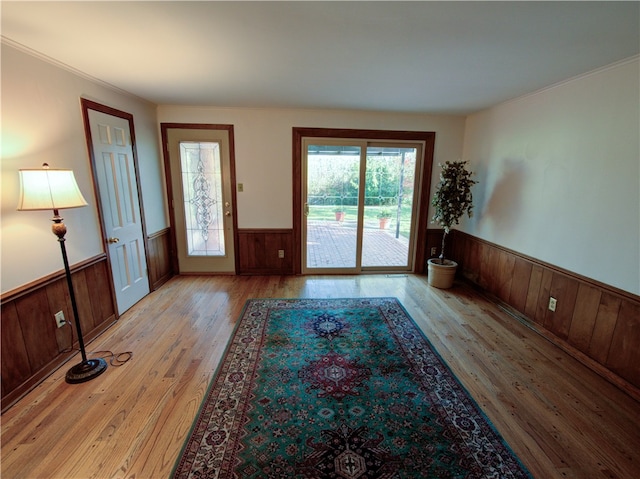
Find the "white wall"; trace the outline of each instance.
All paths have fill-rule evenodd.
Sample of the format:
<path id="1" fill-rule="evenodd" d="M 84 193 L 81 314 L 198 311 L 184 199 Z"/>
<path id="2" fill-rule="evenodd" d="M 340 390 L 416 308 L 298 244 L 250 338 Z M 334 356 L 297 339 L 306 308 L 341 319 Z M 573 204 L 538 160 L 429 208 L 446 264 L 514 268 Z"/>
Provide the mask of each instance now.
<path id="1" fill-rule="evenodd" d="M 462 157 L 470 160 L 480 182 L 474 189 L 476 216 L 460 225 L 464 231 L 514 250 L 639 295 L 640 291 L 640 220 L 639 63 L 637 58 L 473 115 L 466 119 L 455 116 L 381 113 L 361 111 L 244 109 L 164 106 L 158 107 L 70 72 L 3 44 L 2 49 L 2 211 L 1 288 L 5 292 L 62 269 L 59 247 L 50 230 L 50 212 L 15 212 L 18 190 L 17 169 L 39 167 L 45 160 L 54 167 L 73 168 L 90 207 L 63 212 L 69 229 L 67 244 L 72 265 L 103 251 L 81 116 L 81 96 L 134 114 L 147 233 L 153 233 L 168 226 L 162 165 L 158 137 L 158 122 L 214 123 L 233 124 L 235 131 L 237 181 L 244 183 L 245 191 L 238 194 L 238 223 L 241 228 L 292 228 L 291 127 L 316 127 L 436 131 L 434 178 L 438 177 L 437 163 Z"/>
<path id="2" fill-rule="evenodd" d="M 3 43 L 1 53 L 1 115 L 2 125 L 1 180 L 2 192 L 1 219 L 2 223 L 1 284 L 3 293 L 57 271 L 63 268 L 59 244 L 50 229 L 52 212 L 17 212 L 16 208 L 19 190 L 18 173 L 19 168 L 39 168 L 45 161 L 53 168 L 72 168 L 81 190 L 89 203 L 88 207 L 61 211 L 68 229 L 66 245 L 71 265 L 104 252 L 92 182 L 90 162 L 86 146 L 80 101 L 83 97 L 133 114 L 136 133 L 147 233 L 151 234 L 168 226 L 165 204 L 164 182 L 157 127 L 155 105 L 117 91 L 35 57 Z"/>
<path id="3" fill-rule="evenodd" d="M 474 187 L 475 217 L 463 223 L 462 229 L 471 234 L 549 263 L 636 294 L 640 294 L 640 96 L 639 61 L 637 57 L 467 117 L 463 158 L 470 161 L 480 183 Z"/>
<path id="4" fill-rule="evenodd" d="M 147 233 L 151 234 L 168 226 L 162 161 L 159 149 L 158 122 L 221 123 L 234 125 L 235 135 L 237 181 L 244 183 L 245 191 L 238 194 L 238 222 L 240 228 L 292 228 L 292 127 L 317 127 L 429 131 L 436 131 L 435 162 L 461 157 L 464 126 L 464 117 L 346 111 L 202 108 L 163 106 L 156 110 L 156 106 L 50 63 L 3 43 L 2 48 L 2 162 L 2 246 L 1 285 L 3 293 L 62 269 L 59 245 L 50 231 L 51 212 L 16 212 L 19 168 L 38 168 L 45 160 L 53 167 L 73 169 L 89 207 L 64 211 L 63 215 L 69 230 L 66 244 L 71 265 L 104 252 L 79 102 L 82 97 L 131 113 L 134 117 Z"/>
<path id="5" fill-rule="evenodd" d="M 292 228 L 292 127 L 300 127 L 395 130 L 436 131 L 434 163 L 461 158 L 464 127 L 464 117 L 456 116 L 380 113 L 363 111 L 249 109 L 161 106 L 158 110 L 158 122 L 233 124 L 234 128 L 237 183 L 244 183 L 244 191 L 237 194 L 238 224 L 239 228 Z"/>

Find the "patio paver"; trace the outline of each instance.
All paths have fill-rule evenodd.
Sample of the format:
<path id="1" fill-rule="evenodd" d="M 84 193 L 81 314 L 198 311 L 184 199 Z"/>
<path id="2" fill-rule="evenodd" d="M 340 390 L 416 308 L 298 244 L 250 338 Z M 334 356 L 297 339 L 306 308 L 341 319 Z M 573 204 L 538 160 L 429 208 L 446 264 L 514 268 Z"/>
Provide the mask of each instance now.
<path id="1" fill-rule="evenodd" d="M 356 223 L 347 221 L 342 222 L 332 221 L 309 221 L 307 225 L 307 268 L 336 268 L 355 267 L 356 241 Z M 396 266 L 400 269 L 406 269 L 408 253 L 408 241 L 403 237 L 396 239 L 391 229 L 380 230 L 377 226 L 364 226 L 362 267 L 391 267 Z"/>

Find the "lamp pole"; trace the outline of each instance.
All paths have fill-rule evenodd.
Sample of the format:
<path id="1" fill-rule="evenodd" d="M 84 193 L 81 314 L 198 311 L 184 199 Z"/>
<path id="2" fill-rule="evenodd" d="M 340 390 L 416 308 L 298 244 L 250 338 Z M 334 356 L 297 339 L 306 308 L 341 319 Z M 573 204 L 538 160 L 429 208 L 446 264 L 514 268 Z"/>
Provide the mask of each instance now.
<path id="1" fill-rule="evenodd" d="M 65 244 L 65 237 L 67 229 L 57 209 L 53 210 L 54 215 L 52 229 L 53 233 L 58 237 L 58 241 L 60 245 L 70 297 L 78 339 L 79 346 L 82 358 L 82 362 L 69 369 L 66 375 L 66 381 L 72 384 L 85 382 L 103 373 L 107 367 L 106 361 L 102 358 L 88 359 L 86 353 L 74 290 Z"/>
<path id="2" fill-rule="evenodd" d="M 65 236 L 67 231 L 66 226 L 63 222 L 63 218 L 61 218 L 57 209 L 55 208 L 52 229 L 53 233 L 58 237 L 58 241 L 60 245 L 63 260 L 72 308 L 74 316 L 79 344 L 83 362 L 87 360 L 84 342 L 80 324 L 79 317 L 74 290 L 65 244 Z"/>

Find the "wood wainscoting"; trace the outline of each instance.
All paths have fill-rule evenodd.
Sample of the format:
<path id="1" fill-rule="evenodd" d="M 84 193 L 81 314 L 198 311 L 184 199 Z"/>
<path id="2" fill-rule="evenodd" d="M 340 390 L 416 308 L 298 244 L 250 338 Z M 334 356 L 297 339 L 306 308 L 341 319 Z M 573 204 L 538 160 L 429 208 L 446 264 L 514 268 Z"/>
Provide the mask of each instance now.
<path id="1" fill-rule="evenodd" d="M 147 237 L 148 254 L 148 271 L 151 290 L 155 291 L 173 276 L 172 257 L 171 236 L 171 232 L 170 228 L 166 228 Z"/>
<path id="2" fill-rule="evenodd" d="M 294 274 L 294 237 L 292 229 L 238 229 L 239 267 L 238 274 L 245 275 L 266 275 L 270 274 L 283 275 L 289 275 Z M 280 250 L 284 251 L 284 257 L 280 258 L 278 254 Z"/>
<path id="3" fill-rule="evenodd" d="M 458 273 L 495 297 L 512 312 L 550 340 L 587 365 L 636 397 L 640 397 L 640 297 L 635 295 L 518 253 L 456 230 L 452 234 L 451 257 L 460 263 Z M 555 312 L 548 310 L 550 296 L 558 300 Z"/>
<path id="4" fill-rule="evenodd" d="M 2 295 L 1 302 L 1 384 L 2 412 L 23 395 L 69 359 L 77 351 L 70 351 L 72 339 L 77 348 L 77 336 L 70 326 L 74 319 L 64 271 L 60 271 L 25 286 Z M 116 312 L 107 264 L 106 255 L 102 254 L 72 267 L 72 277 L 78 310 L 85 342 L 90 341 L 116 321 Z M 68 324 L 60 328 L 55 325 L 54 314 L 59 311 L 63 311 Z"/>

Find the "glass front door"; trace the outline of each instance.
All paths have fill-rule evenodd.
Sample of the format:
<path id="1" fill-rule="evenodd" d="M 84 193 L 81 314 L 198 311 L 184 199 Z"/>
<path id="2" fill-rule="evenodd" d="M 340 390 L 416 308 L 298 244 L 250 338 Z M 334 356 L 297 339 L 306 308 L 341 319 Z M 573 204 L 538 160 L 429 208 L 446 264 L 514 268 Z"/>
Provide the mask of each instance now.
<path id="1" fill-rule="evenodd" d="M 303 141 L 303 269 L 303 273 L 379 271 L 407 271 L 412 270 L 415 216 L 416 181 L 422 145 L 361 142 L 315 140 Z"/>
<path id="2" fill-rule="evenodd" d="M 230 153 L 231 133 L 228 129 L 182 128 L 167 128 L 166 132 L 172 185 L 171 189 L 173 210 L 175 225 L 178 268 L 181 273 L 235 273 L 235 247 L 234 243 L 233 198 L 231 184 L 231 157 Z"/>

